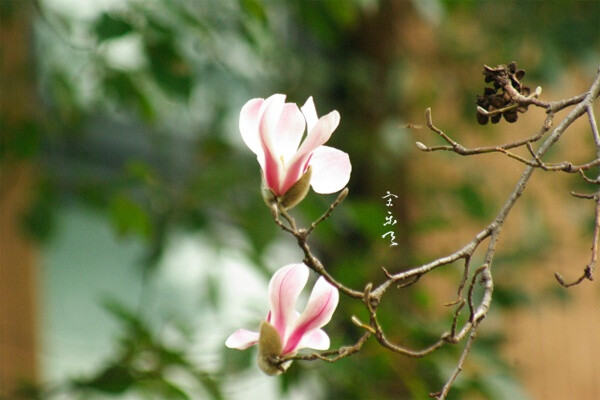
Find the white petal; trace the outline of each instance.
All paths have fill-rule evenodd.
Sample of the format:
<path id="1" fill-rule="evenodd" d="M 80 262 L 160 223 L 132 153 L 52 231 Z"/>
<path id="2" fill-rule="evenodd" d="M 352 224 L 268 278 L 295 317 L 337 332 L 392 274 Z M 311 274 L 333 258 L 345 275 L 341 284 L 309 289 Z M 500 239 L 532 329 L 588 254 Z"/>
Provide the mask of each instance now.
<path id="1" fill-rule="evenodd" d="M 297 151 L 305 129 L 305 121 L 303 116 L 296 104 L 290 103 L 286 103 L 283 108 L 276 128 L 275 129 L 273 138 L 274 152 L 283 158 L 283 160 L 288 164 Z"/>
<path id="2" fill-rule="evenodd" d="M 225 343 L 226 347 L 243 350 L 248 348 L 258 343 L 259 333 L 243 329 L 239 329 L 228 337 Z"/>
<path id="3" fill-rule="evenodd" d="M 276 137 L 278 124 L 285 106 L 285 95 L 279 94 L 275 94 L 265 100 L 263 106 L 263 112 L 260 116 L 258 123 L 258 131 L 261 144 L 268 147 L 271 151 L 275 150 Z"/>
<path id="4" fill-rule="evenodd" d="M 309 348 L 317 350 L 325 350 L 329 349 L 330 345 L 330 339 L 328 335 L 322 329 L 318 329 L 304 335 L 297 349 L 305 348 Z"/>
<path id="5" fill-rule="evenodd" d="M 349 180 L 352 168 L 348 154 L 344 152 L 334 148 L 326 146 L 321 146 L 313 152 L 312 157 L 309 163 L 312 169 L 311 185 L 316 193 L 327 194 L 336 192 L 345 187 Z"/>
<path id="6" fill-rule="evenodd" d="M 256 99 L 249 100 L 242 108 L 240 112 L 239 127 L 242 138 L 246 145 L 257 155 L 262 155 L 262 148 L 259 137 L 258 128 L 259 119 L 264 109 L 263 110 L 264 99 L 260 98 L 254 98 Z"/>
<path id="7" fill-rule="evenodd" d="M 308 153 L 310 153 L 318 147 L 327 142 L 339 124 L 340 116 L 337 111 L 333 111 L 328 114 L 320 118 L 316 123 L 313 128 L 309 130 L 307 136 L 298 150 L 297 159 Z"/>
<path id="8" fill-rule="evenodd" d="M 318 120 L 318 118 L 316 110 L 312 96 L 307 99 L 307 100 L 301 108 L 302 112 L 303 113 L 307 123 L 307 132 L 311 132 Z"/>

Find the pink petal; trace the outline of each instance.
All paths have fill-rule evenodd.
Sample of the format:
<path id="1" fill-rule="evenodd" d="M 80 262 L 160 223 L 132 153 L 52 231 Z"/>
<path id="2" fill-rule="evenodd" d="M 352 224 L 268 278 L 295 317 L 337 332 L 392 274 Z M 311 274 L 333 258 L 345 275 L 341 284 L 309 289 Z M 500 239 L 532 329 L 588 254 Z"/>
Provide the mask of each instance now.
<path id="1" fill-rule="evenodd" d="M 317 281 L 314 287 L 305 309 L 297 319 L 293 322 L 293 328 L 286 341 L 282 354 L 285 354 L 294 352 L 305 335 L 316 329 L 320 328 L 329 322 L 334 312 L 339 300 L 339 293 L 337 289 L 329 283 L 321 276 Z"/>
<path id="2" fill-rule="evenodd" d="M 306 284 L 309 273 L 308 267 L 302 263 L 297 264 L 290 264 L 278 270 L 272 277 L 268 287 L 269 299 L 271 308 L 268 320 L 275 328 L 283 339 L 285 336 L 286 328 L 296 317 L 295 304 L 302 290 Z"/>
<path id="3" fill-rule="evenodd" d="M 258 343 L 259 333 L 243 329 L 239 329 L 236 331 L 227 338 L 225 345 L 230 348 L 236 348 L 234 349 L 244 350 Z"/>
<path id="4" fill-rule="evenodd" d="M 300 343 L 297 348 L 297 350 L 304 348 L 309 348 L 317 350 L 325 350 L 329 349 L 330 345 L 330 340 L 328 335 L 321 329 L 316 329 L 304 335 Z"/>
<path id="5" fill-rule="evenodd" d="M 263 110 L 262 107 L 264 103 L 264 99 L 260 98 L 254 98 L 256 99 L 249 100 L 242 108 L 240 112 L 239 127 L 242 138 L 245 143 L 256 155 L 263 155 L 262 147 L 259 138 L 258 127 L 260 116 Z"/>
<path id="6" fill-rule="evenodd" d="M 305 129 L 305 121 L 303 116 L 296 104 L 290 103 L 286 103 L 283 108 L 280 118 L 271 138 L 274 147 L 274 151 L 278 156 L 278 160 L 281 156 L 284 164 L 289 162 L 297 151 Z"/>
<path id="7" fill-rule="evenodd" d="M 306 120 L 307 126 L 307 132 L 311 132 L 318 120 L 318 118 L 316 110 L 312 96 L 307 99 L 305 104 L 301 108 L 302 112 Z"/>
<path id="8" fill-rule="evenodd" d="M 347 153 L 331 147 L 325 146 L 319 146 L 313 153 L 309 163 L 312 169 L 311 181 L 311 185 L 314 191 L 321 194 L 327 194 L 336 192 L 345 187 L 349 180 L 351 171 L 351 165 L 349 157 Z"/>
<path id="9" fill-rule="evenodd" d="M 340 116 L 337 111 L 333 111 L 319 119 L 311 130 L 309 130 L 306 138 L 298 150 L 297 157 L 301 157 L 306 154 L 310 153 L 315 149 L 328 141 L 332 134 L 339 124 Z"/>
<path id="10" fill-rule="evenodd" d="M 275 144 L 278 123 L 281 117 L 285 103 L 285 95 L 274 95 L 265 100 L 266 106 L 265 110 L 260 119 L 258 127 L 260 142 L 264 153 L 265 161 L 263 167 L 265 181 L 268 187 L 272 189 L 277 195 L 282 195 L 281 188 L 283 177 L 283 166 L 280 160 L 280 156 L 277 151 Z"/>
<path id="11" fill-rule="evenodd" d="M 313 151 L 326 142 L 337 127 L 339 123 L 340 117 L 337 111 L 332 112 L 320 118 L 302 143 L 287 169 L 286 175 L 282 184 L 282 188 L 284 193 L 300 178 L 305 171 Z"/>

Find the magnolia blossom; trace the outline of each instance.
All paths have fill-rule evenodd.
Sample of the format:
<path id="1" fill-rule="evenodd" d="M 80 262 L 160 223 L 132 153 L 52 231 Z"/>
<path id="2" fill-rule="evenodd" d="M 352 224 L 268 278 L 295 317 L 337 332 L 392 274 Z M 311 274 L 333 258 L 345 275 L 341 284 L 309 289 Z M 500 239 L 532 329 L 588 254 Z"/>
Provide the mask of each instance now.
<path id="1" fill-rule="evenodd" d="M 268 291 L 270 309 L 265 320 L 261 325 L 260 333 L 243 329 L 239 329 L 227 338 L 225 343 L 227 347 L 243 350 L 257 344 L 259 345 L 259 365 L 267 374 L 274 375 L 283 372 L 290 364 L 280 366 L 272 364 L 272 357 L 292 355 L 302 348 L 310 348 L 318 350 L 325 350 L 329 348 L 330 342 L 328 335 L 320 328 L 329 322 L 339 300 L 339 291 L 321 276 L 316 282 L 303 313 L 298 313 L 295 308 L 296 302 L 307 281 L 309 274 L 309 269 L 304 263 L 288 265 L 278 270 L 273 276 L 269 284 Z"/>
<path id="2" fill-rule="evenodd" d="M 339 191 L 348 183 L 351 170 L 348 154 L 337 149 L 323 145 L 330 137 L 339 124 L 340 116 L 337 111 L 333 111 L 319 119 L 311 96 L 300 110 L 295 103 L 286 103 L 284 94 L 275 94 L 266 99 L 258 98 L 248 101 L 243 107 L 240 113 L 239 127 L 244 142 L 256 155 L 263 172 L 264 185 L 277 197 L 282 197 L 308 172 L 308 180 L 316 193 L 327 194 Z M 301 190 L 303 198 L 308 188 L 308 181 Z M 307 132 L 306 137 L 302 140 L 306 128 Z"/>

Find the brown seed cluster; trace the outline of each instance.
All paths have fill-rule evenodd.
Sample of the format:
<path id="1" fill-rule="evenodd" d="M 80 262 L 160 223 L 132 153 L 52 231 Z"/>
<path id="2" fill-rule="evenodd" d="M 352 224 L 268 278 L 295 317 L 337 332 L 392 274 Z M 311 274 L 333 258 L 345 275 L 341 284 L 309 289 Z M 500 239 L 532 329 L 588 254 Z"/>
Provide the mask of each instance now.
<path id="1" fill-rule="evenodd" d="M 519 105 L 513 101 L 510 94 L 503 88 L 509 84 L 523 96 L 529 96 L 531 91 L 529 87 L 522 85 L 521 80 L 525 74 L 524 70 L 517 69 L 517 65 L 514 61 L 507 65 L 500 65 L 494 68 L 484 65 L 483 73 L 485 78 L 485 83 L 493 83 L 493 87 L 485 87 L 483 95 L 477 95 L 477 105 L 489 112 L 500 110 L 504 111 L 487 115 L 477 112 L 476 116 L 478 123 L 483 125 L 487 124 L 490 119 L 492 123 L 498 123 L 503 115 L 506 121 L 510 123 L 516 122 L 518 118 L 518 112 L 524 113 L 527 109 L 527 106 Z"/>

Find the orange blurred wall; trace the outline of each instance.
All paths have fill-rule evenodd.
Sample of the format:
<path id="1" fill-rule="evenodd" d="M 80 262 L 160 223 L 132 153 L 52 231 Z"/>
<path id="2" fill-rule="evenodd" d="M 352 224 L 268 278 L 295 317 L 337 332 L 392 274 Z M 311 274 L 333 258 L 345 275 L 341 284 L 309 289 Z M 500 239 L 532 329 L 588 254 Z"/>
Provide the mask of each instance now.
<path id="1" fill-rule="evenodd" d="M 9 153 L 3 153 L 0 168 L 0 397 L 8 396 L 24 381 L 33 381 L 36 376 L 36 356 L 35 277 L 36 253 L 33 244 L 23 236 L 21 218 L 29 203 L 34 182 L 33 165 L 11 153 L 9 148 Z M 30 2 L 11 2 L 0 7 L 0 114 L 2 118 L 2 126 L 0 136 L 2 146 L 6 148 L 19 133 L 18 127 L 24 122 L 35 118 L 35 88 L 32 58 L 33 52 L 31 44 L 31 19 L 32 15 Z"/>

